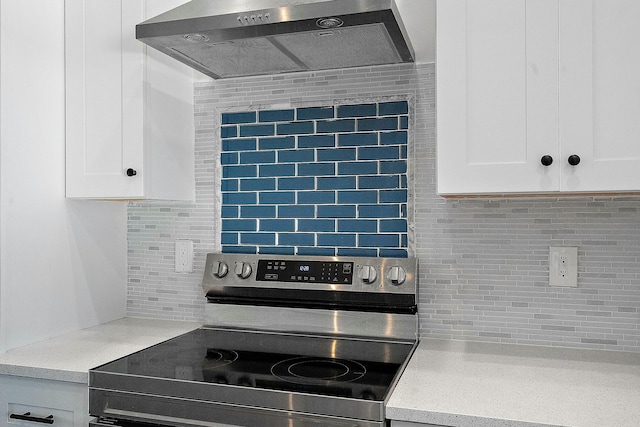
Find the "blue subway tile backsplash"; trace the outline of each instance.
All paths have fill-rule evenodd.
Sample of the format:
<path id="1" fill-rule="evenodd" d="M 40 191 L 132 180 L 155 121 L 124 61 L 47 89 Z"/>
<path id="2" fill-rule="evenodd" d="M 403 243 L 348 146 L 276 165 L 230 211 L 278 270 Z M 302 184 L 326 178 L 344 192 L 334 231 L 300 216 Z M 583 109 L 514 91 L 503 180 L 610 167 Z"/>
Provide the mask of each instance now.
<path id="1" fill-rule="evenodd" d="M 355 132 L 356 123 L 354 119 L 344 119 L 342 120 L 337 120 L 317 121 L 317 132 L 320 133 L 349 132 Z"/>
<path id="2" fill-rule="evenodd" d="M 295 232 L 295 220 L 291 219 L 265 219 L 260 221 L 260 231 L 271 231 L 278 232 L 276 231 L 285 232 Z"/>
<path id="3" fill-rule="evenodd" d="M 384 118 L 372 118 L 360 119 L 357 121 L 357 125 L 358 131 L 385 130 L 398 130 L 398 117 L 386 117 Z"/>
<path id="4" fill-rule="evenodd" d="M 407 215 L 408 193 L 406 189 L 408 128 L 408 101 L 387 102 L 223 113 L 220 131 L 223 143 L 220 161 L 222 168 L 222 247 L 224 252 L 278 254 L 380 256 L 407 257 Z"/>
<path id="5" fill-rule="evenodd" d="M 289 191 L 264 191 L 259 193 L 259 203 L 265 205 L 273 204 L 274 205 L 286 204 L 290 205 L 296 203 L 296 193 Z"/>
<path id="6" fill-rule="evenodd" d="M 222 147 L 223 151 L 227 152 L 231 151 L 235 151 L 256 150 L 256 138 L 248 138 L 246 139 L 223 139 L 222 143 Z"/>
<path id="7" fill-rule="evenodd" d="M 339 118 L 348 117 L 354 117 L 377 116 L 377 104 L 358 104 L 356 105 L 347 105 L 339 106 L 337 115 Z"/>
<path id="8" fill-rule="evenodd" d="M 311 177 L 307 177 L 301 178 L 296 177 L 292 178 L 278 178 L 278 190 L 313 190 L 315 185 L 315 178 Z"/>
<path id="9" fill-rule="evenodd" d="M 315 131 L 315 126 L 314 122 L 310 121 L 304 121 L 306 122 L 301 122 L 279 123 L 277 126 L 277 135 L 286 135 L 309 134 L 313 134 Z"/>
<path id="10" fill-rule="evenodd" d="M 237 126 L 224 126 L 222 127 L 221 128 L 221 138 L 225 139 L 226 138 L 234 138 L 238 136 L 237 133 Z"/>
<path id="11" fill-rule="evenodd" d="M 240 164 L 253 164 L 274 163 L 276 155 L 274 151 L 248 151 L 239 153 Z M 222 154 L 227 154 L 226 152 Z"/>
<path id="12" fill-rule="evenodd" d="M 378 143 L 378 133 L 350 133 L 340 134 L 338 140 L 338 146 L 376 146 Z"/>
<path id="13" fill-rule="evenodd" d="M 356 176 L 349 177 L 321 177 L 316 179 L 317 183 L 317 190 L 329 190 L 352 189 L 356 189 Z"/>
<path id="14" fill-rule="evenodd" d="M 256 122 L 256 111 L 246 111 L 248 112 L 224 113 L 222 115 L 222 124 L 233 124 L 252 123 Z"/>
<path id="15" fill-rule="evenodd" d="M 385 102 L 379 104 L 379 116 L 408 114 L 408 106 L 407 102 L 402 101 L 398 102 Z"/>
<path id="16" fill-rule="evenodd" d="M 330 134 L 331 135 L 322 135 L 300 136 L 298 138 L 298 148 L 307 148 L 330 147 L 335 147 L 335 136 Z"/>
<path id="17" fill-rule="evenodd" d="M 262 125 L 244 125 L 240 126 L 240 137 L 263 136 L 274 136 L 275 132 L 275 126 L 272 124 L 266 124 Z"/>
<path id="18" fill-rule="evenodd" d="M 295 148 L 295 137 L 291 136 L 286 137 L 264 138 L 260 138 L 259 143 L 259 149 L 262 150 L 287 149 L 291 149 Z"/>
<path id="19" fill-rule="evenodd" d="M 256 179 L 240 179 L 240 191 L 260 191 L 275 190 L 276 184 L 275 178 L 260 178 Z"/>
<path id="20" fill-rule="evenodd" d="M 296 169 L 294 164 L 267 164 L 259 166 L 259 177 L 276 177 L 295 176 L 295 169 Z"/>
<path id="21" fill-rule="evenodd" d="M 289 122 L 294 120 L 295 111 L 292 109 L 288 109 L 286 110 L 270 110 L 260 111 L 258 115 L 259 119 L 257 120 L 260 122 Z"/>
<path id="22" fill-rule="evenodd" d="M 334 107 L 321 107 L 299 108 L 297 110 L 297 120 L 323 119 L 328 118 L 334 118 Z"/>

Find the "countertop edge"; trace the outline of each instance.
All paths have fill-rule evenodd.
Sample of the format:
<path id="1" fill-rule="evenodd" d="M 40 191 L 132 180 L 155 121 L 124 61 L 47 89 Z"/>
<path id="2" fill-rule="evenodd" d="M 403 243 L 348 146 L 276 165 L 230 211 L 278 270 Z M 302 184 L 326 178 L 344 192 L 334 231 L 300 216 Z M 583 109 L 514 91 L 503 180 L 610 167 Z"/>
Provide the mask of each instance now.
<path id="1" fill-rule="evenodd" d="M 56 369 L 28 366 L 24 366 L 8 364 L 0 364 L 0 375 L 14 376 L 19 377 L 35 379 L 49 380 L 66 382 L 84 384 L 88 384 L 88 372 L 69 371 Z"/>
<path id="2" fill-rule="evenodd" d="M 521 421 L 483 417 L 468 415 L 449 413 L 434 412 L 426 410 L 393 407 L 387 408 L 386 415 L 389 420 L 402 421 L 423 424 L 463 427 L 560 427 L 559 425 L 549 424 L 541 424 Z"/>

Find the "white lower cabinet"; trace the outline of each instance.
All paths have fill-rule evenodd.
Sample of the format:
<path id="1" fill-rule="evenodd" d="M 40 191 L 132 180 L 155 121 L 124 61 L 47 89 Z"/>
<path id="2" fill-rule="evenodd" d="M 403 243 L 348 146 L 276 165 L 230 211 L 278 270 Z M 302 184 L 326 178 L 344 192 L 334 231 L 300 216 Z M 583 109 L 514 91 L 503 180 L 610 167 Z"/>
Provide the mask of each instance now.
<path id="1" fill-rule="evenodd" d="M 36 426 L 47 425 L 47 420 L 53 420 L 52 425 L 62 427 L 87 427 L 90 419 L 88 412 L 88 388 L 86 384 L 4 375 L 0 375 L 0 426 Z"/>

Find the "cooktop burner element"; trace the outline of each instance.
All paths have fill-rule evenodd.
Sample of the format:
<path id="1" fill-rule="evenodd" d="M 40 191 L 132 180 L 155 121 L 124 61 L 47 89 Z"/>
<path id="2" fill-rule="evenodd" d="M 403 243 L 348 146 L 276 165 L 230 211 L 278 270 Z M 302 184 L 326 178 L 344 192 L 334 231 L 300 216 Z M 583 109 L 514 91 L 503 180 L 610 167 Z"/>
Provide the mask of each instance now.
<path id="1" fill-rule="evenodd" d="M 290 359 L 284 360 L 273 365 L 271 371 L 274 376 L 285 381 L 301 384 L 321 384 L 328 381 L 341 382 L 348 382 L 355 381 L 361 378 L 366 374 L 366 367 L 357 361 L 321 358 L 297 357 Z"/>
<path id="2" fill-rule="evenodd" d="M 136 426 L 149 425 L 178 427 L 231 425 L 257 427 L 386 427 L 384 404 L 417 344 L 416 288 L 417 264 L 415 259 L 308 257 L 223 254 L 208 254 L 202 284 L 208 300 L 205 310 L 206 322 L 204 327 L 90 370 L 90 413 L 100 418 L 96 426 Z"/>

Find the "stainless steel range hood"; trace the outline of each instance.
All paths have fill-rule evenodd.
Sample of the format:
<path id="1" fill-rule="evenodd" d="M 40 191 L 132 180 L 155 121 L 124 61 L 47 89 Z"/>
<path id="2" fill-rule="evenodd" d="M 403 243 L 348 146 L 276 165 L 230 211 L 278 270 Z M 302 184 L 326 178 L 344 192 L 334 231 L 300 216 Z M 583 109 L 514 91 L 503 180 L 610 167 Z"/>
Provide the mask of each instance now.
<path id="1" fill-rule="evenodd" d="M 224 78 L 390 64 L 414 61 L 414 54 L 394 0 L 194 0 L 136 26 L 137 39 L 213 78 Z"/>

